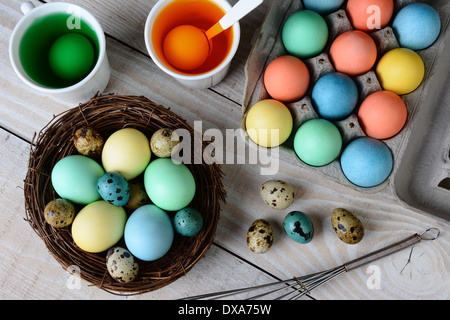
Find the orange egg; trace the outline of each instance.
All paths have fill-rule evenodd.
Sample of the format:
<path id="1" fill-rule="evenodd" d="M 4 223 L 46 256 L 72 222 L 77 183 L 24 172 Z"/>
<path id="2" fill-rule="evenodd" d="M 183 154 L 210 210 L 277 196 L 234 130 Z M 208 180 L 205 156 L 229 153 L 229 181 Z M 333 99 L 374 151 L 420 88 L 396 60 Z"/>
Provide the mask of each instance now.
<path id="1" fill-rule="evenodd" d="M 203 31 L 193 26 L 187 25 L 183 25 L 175 28 L 168 33 L 164 41 L 163 46 L 164 55 L 170 64 L 177 69 L 188 71 L 198 68 L 207 60 L 209 53 L 209 44 L 205 34 Z"/>
<path id="2" fill-rule="evenodd" d="M 282 56 L 272 61 L 268 66 L 264 74 L 264 82 L 266 89 L 271 97 L 282 102 L 292 102 L 301 99 L 307 92 L 310 82 L 310 74 L 308 69 L 304 63 L 299 59 L 293 56 Z"/>
<path id="3" fill-rule="evenodd" d="M 395 93 L 388 91 L 379 91 L 368 96 L 362 103 L 359 110 L 358 115 L 361 126 L 365 133 L 370 137 L 382 140 L 390 138 L 400 132 L 406 123 L 408 114 L 405 102 Z"/>
<path id="4" fill-rule="evenodd" d="M 387 26 L 393 14 L 394 8 L 394 0 L 348 0 L 347 7 L 347 13 L 352 24 L 355 29 L 367 32 L 378 30 Z"/>
<path id="5" fill-rule="evenodd" d="M 344 33 L 335 39 L 330 48 L 330 57 L 335 68 L 339 72 L 352 76 L 357 76 L 365 73 L 371 70 L 377 59 L 377 48 L 373 39 L 367 34 L 361 31 L 356 30 L 352 30 Z"/>

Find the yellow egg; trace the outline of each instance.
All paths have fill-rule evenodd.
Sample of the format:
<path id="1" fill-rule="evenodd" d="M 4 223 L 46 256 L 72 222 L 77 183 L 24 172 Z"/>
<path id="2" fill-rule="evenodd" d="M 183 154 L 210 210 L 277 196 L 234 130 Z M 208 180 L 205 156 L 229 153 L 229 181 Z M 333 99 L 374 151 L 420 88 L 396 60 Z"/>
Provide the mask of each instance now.
<path id="1" fill-rule="evenodd" d="M 390 51 L 381 58 L 376 69 L 377 75 L 381 84 L 384 89 L 400 95 L 407 94 L 417 89 L 422 82 L 425 74 L 425 66 L 423 61 L 419 54 L 409 49 L 403 48 L 398 48 Z"/>
<path id="2" fill-rule="evenodd" d="M 79 212 L 72 224 L 72 236 L 78 247 L 85 251 L 92 253 L 97 253 L 105 251 L 109 249 L 117 243 L 123 236 L 125 226 L 127 218 L 126 212 L 122 207 L 118 207 L 108 203 L 105 201 L 97 201 L 86 206 Z"/>
<path id="3" fill-rule="evenodd" d="M 284 143 L 289 137 L 292 131 L 293 125 L 293 118 L 288 108 L 282 103 L 276 100 L 267 99 L 269 100 L 263 100 L 255 104 L 250 110 L 246 118 L 246 127 L 249 137 L 257 144 L 264 147 L 275 147 Z"/>
<path id="4" fill-rule="evenodd" d="M 151 152 L 149 140 L 143 133 L 135 129 L 129 128 L 121 129 L 110 136 L 105 143 L 102 154 L 102 160 L 103 166 L 106 172 L 118 172 L 124 176 L 127 180 L 131 180 L 143 173 L 150 161 L 151 157 Z"/>

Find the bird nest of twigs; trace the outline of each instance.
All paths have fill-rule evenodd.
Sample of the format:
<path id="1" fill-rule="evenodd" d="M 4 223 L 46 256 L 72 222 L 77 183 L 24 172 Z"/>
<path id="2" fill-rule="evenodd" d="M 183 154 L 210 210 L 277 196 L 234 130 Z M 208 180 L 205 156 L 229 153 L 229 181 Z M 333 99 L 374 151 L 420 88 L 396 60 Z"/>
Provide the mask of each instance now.
<path id="1" fill-rule="evenodd" d="M 56 229 L 45 222 L 44 210 L 47 203 L 58 198 L 52 186 L 51 173 L 56 163 L 63 158 L 77 153 L 73 143 L 73 135 L 81 126 L 89 126 L 96 129 L 105 139 L 118 130 L 125 128 L 136 128 L 150 139 L 153 133 L 162 128 L 187 129 L 194 138 L 193 129 L 175 113 L 160 105 L 156 104 L 145 97 L 112 95 L 97 95 L 87 102 L 56 116 L 35 138 L 30 154 L 29 165 L 24 187 L 26 213 L 28 222 L 45 244 L 47 248 L 66 271 L 79 270 L 81 278 L 106 291 L 116 294 L 139 294 L 160 289 L 185 275 L 206 253 L 213 241 L 220 213 L 220 204 L 225 201 L 226 194 L 222 181 L 222 172 L 217 164 L 186 164 L 194 176 L 197 189 L 191 206 L 200 210 L 203 218 L 203 228 L 196 236 L 188 238 L 176 235 L 172 247 L 164 257 L 152 262 L 139 261 L 139 273 L 133 282 L 126 283 L 116 282 L 109 274 L 106 267 L 106 252 L 95 254 L 85 252 L 76 245 L 72 238 L 70 226 L 62 229 Z M 117 245 L 124 244 L 123 238 Z"/>

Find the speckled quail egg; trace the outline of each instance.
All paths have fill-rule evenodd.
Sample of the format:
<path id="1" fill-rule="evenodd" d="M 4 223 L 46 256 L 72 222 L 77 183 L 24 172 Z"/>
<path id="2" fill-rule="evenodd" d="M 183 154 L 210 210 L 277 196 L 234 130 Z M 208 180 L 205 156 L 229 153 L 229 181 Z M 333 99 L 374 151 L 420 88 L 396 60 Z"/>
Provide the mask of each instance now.
<path id="1" fill-rule="evenodd" d="M 139 271 L 139 266 L 134 257 L 128 250 L 121 247 L 113 247 L 107 252 L 106 261 L 107 269 L 112 278 L 119 282 L 123 283 L 127 283 L 133 281 L 136 277 Z"/>
<path id="2" fill-rule="evenodd" d="M 124 206 L 129 200 L 130 194 L 130 190 L 128 182 L 120 173 L 114 172 L 107 172 L 98 179 L 97 186 L 98 191 L 101 197 L 107 202 L 116 206 Z"/>
<path id="3" fill-rule="evenodd" d="M 47 204 L 44 210 L 44 216 L 47 223 L 56 228 L 63 228 L 69 226 L 73 222 L 76 212 L 74 205 L 69 201 L 65 199 L 57 199 L 52 201 Z"/>
<path id="4" fill-rule="evenodd" d="M 76 131 L 74 135 L 73 140 L 75 147 L 80 154 L 87 156 L 91 158 L 96 158 L 101 155 L 104 144 L 104 139 L 97 131 L 90 127 L 82 127 Z"/>
<path id="5" fill-rule="evenodd" d="M 354 244 L 359 243 L 362 239 L 364 235 L 364 229 L 361 221 L 348 210 L 342 208 L 338 208 L 333 211 L 331 216 L 331 220 L 332 226 L 339 239 L 348 244 Z"/>
<path id="6" fill-rule="evenodd" d="M 272 180 L 266 182 L 261 186 L 260 191 L 260 195 L 267 205 L 274 209 L 278 210 L 282 210 L 288 208 L 293 202 L 295 197 L 293 189 L 291 185 L 283 181 L 279 180 Z"/>
<path id="7" fill-rule="evenodd" d="M 150 199 L 145 189 L 145 187 L 143 181 L 139 180 L 134 180 L 129 182 L 130 195 L 129 198 L 128 203 L 124 207 L 133 211 L 144 205 L 149 204 L 151 203 Z"/>
<path id="8" fill-rule="evenodd" d="M 269 222 L 263 219 L 259 219 L 254 221 L 248 230 L 247 235 L 247 245 L 251 251 L 258 254 L 262 254 L 268 251 L 271 247 L 273 243 L 274 238 L 273 237 L 273 230 Z"/>
<path id="9" fill-rule="evenodd" d="M 171 156 L 172 152 L 176 151 L 180 142 L 178 136 L 172 129 L 164 128 L 155 132 L 152 137 L 150 143 L 152 153 L 161 158 L 167 158 Z"/>

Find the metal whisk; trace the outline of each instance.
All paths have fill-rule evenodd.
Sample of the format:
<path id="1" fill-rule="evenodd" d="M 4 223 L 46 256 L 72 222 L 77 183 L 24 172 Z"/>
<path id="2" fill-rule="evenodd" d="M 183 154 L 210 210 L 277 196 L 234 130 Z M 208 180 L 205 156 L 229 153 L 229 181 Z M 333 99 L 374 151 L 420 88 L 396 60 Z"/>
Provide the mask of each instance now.
<path id="1" fill-rule="evenodd" d="M 411 246 L 423 240 L 427 240 L 431 241 L 437 239 L 441 233 L 438 228 L 430 228 L 419 234 L 417 233 L 405 239 L 361 257 L 329 270 L 291 279 L 266 284 L 253 287 L 243 288 L 206 294 L 186 298 L 182 300 L 219 299 L 229 297 L 252 300 L 261 298 L 278 300 L 283 299 L 297 299 L 310 293 L 313 289 L 325 283 L 341 274 L 357 268 L 381 258 Z"/>

